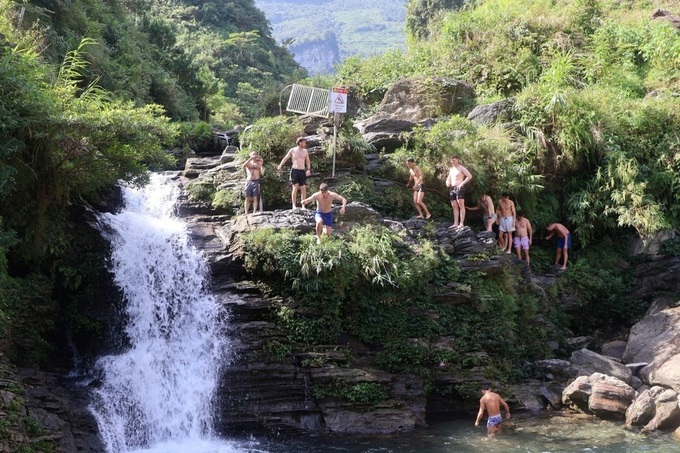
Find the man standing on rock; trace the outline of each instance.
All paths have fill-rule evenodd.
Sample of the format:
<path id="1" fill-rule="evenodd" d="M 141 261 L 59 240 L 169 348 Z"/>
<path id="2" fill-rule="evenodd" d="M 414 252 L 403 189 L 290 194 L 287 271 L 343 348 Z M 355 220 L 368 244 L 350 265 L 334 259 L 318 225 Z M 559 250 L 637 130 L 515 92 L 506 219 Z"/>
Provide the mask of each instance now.
<path id="1" fill-rule="evenodd" d="M 530 258 L 529 249 L 532 242 L 533 234 L 532 227 L 530 221 L 524 216 L 523 211 L 519 210 L 517 213 L 515 224 L 516 231 L 515 232 L 514 245 L 518 259 L 522 259 L 522 251 L 523 249 L 526 259 L 528 266 L 530 263 Z"/>
<path id="2" fill-rule="evenodd" d="M 317 201 L 317 208 L 315 215 L 317 243 L 320 244 L 322 235 L 325 229 L 326 236 L 330 236 L 333 228 L 333 221 L 332 204 L 333 200 L 341 201 L 342 205 L 339 214 L 344 215 L 347 201 L 344 197 L 331 191 L 326 183 L 322 183 L 319 188 L 319 191 L 315 193 L 308 198 L 300 200 L 303 206 L 313 201 Z"/>
<path id="3" fill-rule="evenodd" d="M 292 193 L 291 197 L 292 203 L 292 209 L 296 209 L 296 204 L 298 187 L 301 187 L 301 199 L 306 199 L 306 179 L 311 175 L 311 165 L 305 137 L 299 137 L 296 141 L 296 147 L 290 149 L 280 163 L 278 169 L 280 172 L 285 162 L 290 158 L 292 161 L 292 168 L 290 174 L 290 180 L 292 184 Z"/>
<path id="4" fill-rule="evenodd" d="M 499 246 L 508 254 L 512 253 L 513 239 L 512 237 L 515 230 L 515 219 L 516 215 L 515 204 L 509 197 L 509 193 L 504 192 L 501 199 L 498 203 L 497 212 L 497 221 L 499 225 Z"/>
<path id="5" fill-rule="evenodd" d="M 465 191 L 464 186 L 473 179 L 471 174 L 465 167 L 460 164 L 460 158 L 454 155 L 451 159 L 451 166 L 446 181 L 446 185 L 449 189 L 449 197 L 453 212 L 454 224 L 448 228 L 455 229 L 464 227 L 465 213 Z"/>
<path id="6" fill-rule="evenodd" d="M 253 209 L 253 213 L 257 212 L 259 207 L 260 187 L 260 178 L 263 167 L 263 160 L 259 155 L 257 151 L 253 151 L 245 162 L 241 167 L 246 170 L 245 203 L 245 214 L 248 215 L 250 205 L 252 202 Z"/>
<path id="7" fill-rule="evenodd" d="M 431 215 L 423 200 L 425 195 L 423 183 L 423 175 L 422 171 L 418 165 L 417 166 L 413 157 L 409 157 L 406 161 L 406 164 L 409 169 L 410 175 L 409 179 L 406 185 L 407 189 L 413 181 L 413 202 L 418 213 L 417 219 L 430 219 Z"/>
<path id="8" fill-rule="evenodd" d="M 564 256 L 564 263 L 560 270 L 566 270 L 568 259 L 568 251 L 571 247 L 571 235 L 569 230 L 563 225 L 559 223 L 550 223 L 546 229 L 550 234 L 544 239 L 548 240 L 557 233 L 558 237 L 556 247 L 556 253 L 555 266 L 560 264 L 562 253 Z"/>
<path id="9" fill-rule="evenodd" d="M 478 427 L 485 411 L 488 413 L 487 430 L 488 435 L 491 436 L 501 432 L 502 424 L 502 418 L 500 410 L 501 404 L 504 408 L 506 413 L 506 419 L 511 418 L 510 410 L 508 404 L 497 394 L 491 391 L 489 384 L 484 384 L 481 389 L 483 395 L 480 401 L 480 406 L 476 421 L 474 425 Z"/>

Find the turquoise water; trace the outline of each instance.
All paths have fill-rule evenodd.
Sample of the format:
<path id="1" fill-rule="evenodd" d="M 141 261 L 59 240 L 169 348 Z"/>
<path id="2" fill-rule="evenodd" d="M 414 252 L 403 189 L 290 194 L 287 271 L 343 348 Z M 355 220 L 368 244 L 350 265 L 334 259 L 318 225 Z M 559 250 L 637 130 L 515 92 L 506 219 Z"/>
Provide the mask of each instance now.
<path id="1" fill-rule="evenodd" d="M 134 453 L 336 453 L 464 453 L 473 452 L 504 453 L 508 452 L 523 453 L 636 453 L 640 452 L 657 453 L 680 452 L 680 443 L 666 433 L 646 434 L 623 429 L 622 424 L 594 419 L 578 419 L 566 417 L 555 417 L 543 419 L 524 419 L 520 417 L 511 422 L 506 422 L 503 434 L 489 440 L 484 427 L 475 428 L 472 416 L 470 419 L 439 423 L 418 432 L 387 436 L 329 436 L 307 437 L 295 440 L 259 440 L 255 439 L 224 441 L 219 440 L 156 445 L 153 449 L 138 450 Z"/>
<path id="2" fill-rule="evenodd" d="M 429 428 L 415 433 L 381 437 L 345 439 L 307 440 L 303 442 L 263 443 L 258 447 L 270 452 L 292 453 L 297 452 L 390 453 L 499 452 L 562 453 L 590 452 L 597 453 L 625 453 L 642 452 L 657 453 L 680 452 L 680 443 L 667 434 L 655 434 L 647 435 L 624 429 L 621 424 L 594 419 L 577 419 L 565 417 L 555 417 L 543 419 L 518 419 L 504 423 L 504 433 L 490 440 L 486 435 L 486 428 L 474 428 L 474 418 L 436 424 Z"/>

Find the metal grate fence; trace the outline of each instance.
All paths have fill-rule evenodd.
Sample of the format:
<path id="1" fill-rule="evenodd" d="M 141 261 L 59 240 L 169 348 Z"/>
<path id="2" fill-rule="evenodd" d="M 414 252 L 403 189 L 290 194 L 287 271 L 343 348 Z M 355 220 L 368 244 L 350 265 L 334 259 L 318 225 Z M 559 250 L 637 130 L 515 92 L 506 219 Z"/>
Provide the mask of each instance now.
<path id="1" fill-rule="evenodd" d="M 301 85 L 293 84 L 286 109 L 287 111 L 291 112 L 316 116 L 324 118 L 328 116 L 329 90 Z"/>

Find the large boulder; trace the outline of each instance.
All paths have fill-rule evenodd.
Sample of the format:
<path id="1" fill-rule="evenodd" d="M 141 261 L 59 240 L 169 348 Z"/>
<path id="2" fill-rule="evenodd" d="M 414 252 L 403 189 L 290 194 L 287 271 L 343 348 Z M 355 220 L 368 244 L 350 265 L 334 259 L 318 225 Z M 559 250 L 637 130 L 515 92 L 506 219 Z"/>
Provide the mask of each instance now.
<path id="1" fill-rule="evenodd" d="M 643 381 L 650 385 L 658 385 L 674 389 L 676 392 L 680 392 L 680 307 L 666 309 L 645 317 L 631 328 L 627 347 L 623 357 L 624 363 L 648 363 L 640 370 L 639 374 Z"/>
<path id="2" fill-rule="evenodd" d="M 617 378 L 628 384 L 631 382 L 632 374 L 631 370 L 624 365 L 610 358 L 606 357 L 584 348 L 573 352 L 569 360 L 575 368 L 576 374 L 584 376 L 588 376 L 594 373 L 600 373 Z"/>
<path id="3" fill-rule="evenodd" d="M 354 124 L 365 140 L 373 145 L 378 149 L 384 149 L 389 152 L 401 145 L 401 133 L 410 131 L 417 125 L 428 126 L 432 123 L 431 119 L 458 113 L 473 101 L 475 95 L 474 88 L 465 82 L 441 77 L 414 77 L 400 80 L 391 86 L 386 93 L 375 115 Z"/>
<path id="4" fill-rule="evenodd" d="M 652 295 L 663 294 L 676 295 L 680 294 L 680 257 L 670 257 L 646 262 L 637 266 L 634 272 L 636 283 L 632 296 L 639 299 L 650 299 Z"/>
<path id="5" fill-rule="evenodd" d="M 665 230 L 644 238 L 641 238 L 635 235 L 630 241 L 628 247 L 628 254 L 635 256 L 642 255 L 657 256 L 661 247 L 661 243 L 667 240 L 675 238 L 676 236 L 675 230 Z"/>
<path id="6" fill-rule="evenodd" d="M 581 412 L 594 414 L 600 418 L 611 419 L 624 419 L 627 409 L 635 398 L 635 390 L 627 384 L 619 379 L 599 373 L 594 373 L 589 376 L 579 376 L 563 391 L 562 402 L 573 409 Z"/>
<path id="7" fill-rule="evenodd" d="M 474 88 L 465 82 L 441 77 L 415 77 L 400 80 L 391 86 L 386 93 L 377 111 L 376 117 L 385 116 L 390 116 L 396 120 L 400 120 L 412 123 L 417 123 L 427 119 L 459 113 L 475 96 Z"/>
<path id="8" fill-rule="evenodd" d="M 493 124 L 500 121 L 509 121 L 510 119 L 512 110 L 516 102 L 514 98 L 507 98 L 493 103 L 478 105 L 468 114 L 467 118 L 468 120 L 480 125 L 486 125 Z"/>
<path id="9" fill-rule="evenodd" d="M 658 430 L 672 431 L 676 429 L 680 426 L 680 408 L 678 405 L 678 394 L 673 390 L 664 388 L 659 386 L 655 386 L 640 393 L 633 403 L 626 412 L 626 426 L 643 426 L 645 431 Z"/>

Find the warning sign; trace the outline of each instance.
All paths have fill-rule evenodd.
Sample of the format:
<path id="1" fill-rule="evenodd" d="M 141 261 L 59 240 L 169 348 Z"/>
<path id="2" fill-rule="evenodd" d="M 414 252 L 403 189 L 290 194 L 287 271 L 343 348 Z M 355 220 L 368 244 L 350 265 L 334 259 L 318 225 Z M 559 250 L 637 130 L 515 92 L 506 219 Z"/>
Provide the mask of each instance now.
<path id="1" fill-rule="evenodd" d="M 328 109 L 329 113 L 346 113 L 347 109 L 347 100 L 348 88 L 333 87 L 329 93 L 329 107 Z"/>

